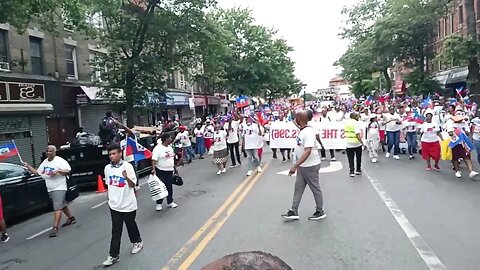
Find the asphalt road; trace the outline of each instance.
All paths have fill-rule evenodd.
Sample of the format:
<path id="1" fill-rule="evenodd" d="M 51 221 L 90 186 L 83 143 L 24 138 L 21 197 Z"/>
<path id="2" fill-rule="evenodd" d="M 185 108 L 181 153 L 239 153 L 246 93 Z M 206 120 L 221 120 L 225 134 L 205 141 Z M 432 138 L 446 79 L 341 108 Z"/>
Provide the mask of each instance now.
<path id="1" fill-rule="evenodd" d="M 321 182 L 327 219 L 320 221 L 308 221 L 307 217 L 314 212 L 313 196 L 307 187 L 299 210 L 301 219 L 293 222 L 285 222 L 279 216 L 290 208 L 293 193 L 294 177 L 284 175 L 290 164 L 270 159 L 271 154 L 267 152 L 264 159 L 265 172 L 247 178 L 245 166 L 232 169 L 218 177 L 214 165 L 207 159 L 197 161 L 179 170 L 186 184 L 175 189 L 175 200 L 180 207 L 156 212 L 146 186 L 142 187 L 138 196 L 139 206 L 137 220 L 144 243 L 144 249 L 137 255 L 130 255 L 131 247 L 125 229 L 122 241 L 121 261 L 110 269 L 196 269 L 220 257 L 233 252 L 259 250 L 277 255 L 295 269 L 479 269 L 480 232 L 477 228 L 480 223 L 480 183 L 454 177 L 448 163 L 443 163 L 443 172 L 425 172 L 422 161 L 397 160 L 381 158 L 378 164 L 364 163 L 364 175 L 352 179 L 348 177 L 345 156 L 338 153 L 339 162 L 334 163 L 326 162 L 322 164 Z M 111 227 L 106 194 L 85 193 L 71 206 L 78 223 L 61 231 L 56 239 L 47 238 L 52 218 L 51 214 L 45 214 L 9 228 L 11 239 L 8 243 L 0 244 L 0 269 L 17 270 L 69 269 L 73 270 L 98 269 L 108 254 Z"/>

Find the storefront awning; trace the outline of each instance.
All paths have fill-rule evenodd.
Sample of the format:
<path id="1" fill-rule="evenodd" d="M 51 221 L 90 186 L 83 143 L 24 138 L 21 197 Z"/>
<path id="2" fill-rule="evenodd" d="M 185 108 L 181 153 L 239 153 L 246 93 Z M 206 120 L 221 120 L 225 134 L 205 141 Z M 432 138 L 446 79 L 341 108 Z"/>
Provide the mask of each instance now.
<path id="1" fill-rule="evenodd" d="M 453 84 L 457 83 L 466 82 L 467 80 L 468 75 L 469 71 L 468 72 L 468 67 L 460 67 L 462 68 L 453 69 L 450 76 L 449 77 L 446 82 L 446 84 Z"/>
<path id="2" fill-rule="evenodd" d="M 189 94 L 177 92 L 172 92 L 170 91 L 166 93 L 167 100 L 166 98 L 166 105 L 171 106 L 188 106 L 189 104 L 189 98 L 191 97 Z"/>
<path id="3" fill-rule="evenodd" d="M 34 114 L 37 113 L 47 113 L 53 111 L 53 105 L 45 103 L 35 103 L 21 104 L 15 103 L 17 104 L 1 104 L 0 107 L 0 112 L 5 113 L 15 113 L 26 112 Z"/>
<path id="4" fill-rule="evenodd" d="M 110 99 L 106 96 L 102 96 L 102 91 L 107 91 L 104 89 L 99 87 L 85 86 L 80 86 L 80 87 L 85 94 L 86 94 L 90 101 L 106 101 Z M 109 92 L 112 94 L 114 94 L 113 98 L 115 99 L 119 99 L 124 97 L 124 93 L 122 89 L 118 89 L 120 90 Z"/>

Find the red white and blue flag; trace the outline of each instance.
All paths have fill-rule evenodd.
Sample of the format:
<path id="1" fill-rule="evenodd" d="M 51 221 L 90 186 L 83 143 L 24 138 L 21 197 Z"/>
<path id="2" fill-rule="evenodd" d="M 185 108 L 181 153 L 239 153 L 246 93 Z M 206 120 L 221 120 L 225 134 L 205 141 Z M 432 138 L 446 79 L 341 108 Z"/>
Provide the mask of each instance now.
<path id="1" fill-rule="evenodd" d="M 126 161 L 133 161 L 137 162 L 141 160 L 148 159 L 152 157 L 152 152 L 141 145 L 133 139 L 129 137 L 127 137 L 127 143 L 125 151 L 125 157 L 124 157 Z"/>
<path id="2" fill-rule="evenodd" d="M 374 96 L 373 98 L 370 94 L 365 101 L 365 103 L 364 101 L 365 106 L 369 106 L 373 103 L 374 99 Z"/>
<path id="3" fill-rule="evenodd" d="M 3 145 L 0 145 L 0 161 L 4 160 L 11 157 L 18 156 L 18 150 L 14 142 L 12 140 L 11 142 Z"/>

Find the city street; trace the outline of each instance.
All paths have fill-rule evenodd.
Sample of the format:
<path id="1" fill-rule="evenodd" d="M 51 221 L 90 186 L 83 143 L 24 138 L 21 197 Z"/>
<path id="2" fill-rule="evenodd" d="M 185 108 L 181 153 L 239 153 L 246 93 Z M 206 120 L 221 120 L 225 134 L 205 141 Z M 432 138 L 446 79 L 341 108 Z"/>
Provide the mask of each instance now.
<path id="1" fill-rule="evenodd" d="M 229 170 L 226 174 L 218 176 L 210 157 L 179 169 L 186 185 L 176 188 L 174 198 L 179 207 L 156 212 L 147 187 L 143 184 L 138 196 L 137 222 L 144 241 L 144 249 L 137 255 L 130 255 L 131 246 L 124 228 L 120 261 L 110 269 L 197 269 L 224 255 L 240 251 L 264 251 L 278 256 L 294 269 L 450 269 L 474 270 L 479 268 L 480 233 L 477 227 L 480 222 L 480 183 L 464 178 L 460 180 L 455 178 L 448 163 L 443 163 L 442 172 L 426 172 L 422 160 L 408 161 L 405 155 L 398 161 L 382 157 L 376 165 L 364 160 L 364 174 L 355 178 L 348 177 L 346 156 L 337 151 L 338 162 L 322 162 L 321 184 L 327 218 L 320 221 L 310 221 L 306 218 L 315 211 L 312 194 L 307 186 L 299 211 L 300 221 L 286 222 L 280 217 L 291 205 L 295 177 L 285 175 L 291 164 L 271 159 L 271 151 L 264 153 L 264 173 L 245 178 L 246 165 Z M 45 214 L 9 228 L 10 242 L 0 245 L 0 269 L 17 270 L 68 269 L 72 270 L 101 269 L 101 264 L 108 254 L 111 224 L 106 194 L 85 193 L 72 204 L 73 213 L 77 219 L 77 224 L 61 230 L 57 238 L 49 239 L 48 233 L 52 218 L 51 214 Z M 146 177 L 140 183 L 146 184 Z"/>

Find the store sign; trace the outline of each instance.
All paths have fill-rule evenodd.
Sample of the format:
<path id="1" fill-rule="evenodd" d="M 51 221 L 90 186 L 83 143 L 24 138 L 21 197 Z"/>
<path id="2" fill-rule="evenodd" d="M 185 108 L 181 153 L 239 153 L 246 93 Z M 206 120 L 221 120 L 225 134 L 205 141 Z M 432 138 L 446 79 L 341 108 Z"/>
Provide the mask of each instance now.
<path id="1" fill-rule="evenodd" d="M 216 97 L 212 97 L 211 96 L 207 97 L 208 99 L 208 104 L 211 105 L 219 105 L 220 103 L 220 98 Z"/>
<path id="2" fill-rule="evenodd" d="M 205 97 L 194 97 L 194 102 L 195 106 L 206 106 L 206 101 Z"/>
<path id="3" fill-rule="evenodd" d="M 4 101 L 8 100 L 7 97 L 7 87 L 6 83 L 0 82 L 0 101 Z"/>
<path id="4" fill-rule="evenodd" d="M 44 84 L 23 83 L 9 82 L 7 83 L 0 83 L 0 101 L 28 102 L 45 102 L 45 93 Z"/>
<path id="5" fill-rule="evenodd" d="M 87 104 L 89 103 L 89 99 L 87 95 L 85 94 L 77 94 L 76 97 L 76 104 L 79 105 Z"/>
<path id="6" fill-rule="evenodd" d="M 166 104 L 171 106 L 178 105 L 189 105 L 189 96 L 187 95 L 181 95 L 177 94 L 167 93 L 167 97 Z"/>

